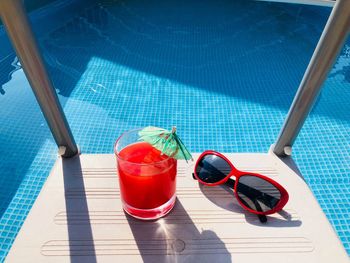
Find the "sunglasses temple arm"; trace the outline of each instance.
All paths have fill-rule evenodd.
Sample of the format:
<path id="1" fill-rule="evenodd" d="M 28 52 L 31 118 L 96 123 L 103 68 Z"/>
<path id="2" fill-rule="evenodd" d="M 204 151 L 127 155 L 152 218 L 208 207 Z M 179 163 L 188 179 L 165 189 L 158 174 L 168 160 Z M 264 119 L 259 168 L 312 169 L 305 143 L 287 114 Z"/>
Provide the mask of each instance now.
<path id="1" fill-rule="evenodd" d="M 234 179 L 230 178 L 225 182 L 225 186 L 226 185 L 232 189 L 234 189 L 235 181 Z"/>
<path id="2" fill-rule="evenodd" d="M 255 196 L 259 196 L 262 194 L 261 191 L 258 190 L 243 184 L 240 184 L 240 191 L 245 195 L 248 197 Z M 268 200 L 261 200 L 265 205 L 269 206 L 269 204 L 275 204 L 279 202 L 279 200 L 272 196 L 266 193 L 265 192 L 264 197 Z M 234 189 L 235 181 L 234 179 L 230 178 L 225 182 L 225 186 L 226 185 L 232 189 Z M 192 177 L 196 180 L 196 178 L 194 175 L 194 173 L 192 173 Z M 252 200 L 254 199 L 250 198 L 248 198 Z"/>
<path id="3" fill-rule="evenodd" d="M 242 193 L 250 199 L 252 200 L 256 200 L 258 198 L 253 198 L 256 197 L 263 195 L 264 197 L 263 199 L 259 199 L 262 202 L 267 206 L 271 208 L 273 208 L 269 206 L 272 204 L 277 204 L 279 201 L 280 200 L 276 198 L 271 195 L 266 193 L 262 193 L 262 192 L 252 187 L 242 184 L 239 183 L 240 188 L 240 192 Z"/>
<path id="4" fill-rule="evenodd" d="M 234 179 L 230 178 L 225 182 L 225 186 L 226 185 L 232 189 L 234 189 L 235 181 Z M 257 215 L 261 223 L 266 223 L 267 221 L 267 217 L 264 215 Z M 261 206 L 259 205 L 257 201 L 254 201 L 254 203 L 256 207 L 256 211 L 262 212 Z M 250 206 L 242 199 L 241 200 L 244 204 L 248 207 Z M 196 176 L 195 178 L 194 173 L 192 173 L 192 178 L 196 180 Z"/>
<path id="5" fill-rule="evenodd" d="M 254 201 L 248 197 L 254 204 L 256 209 L 255 210 L 259 212 L 263 212 L 261 208 L 261 207 L 256 200 Z M 257 214 L 258 217 L 260 222 L 262 223 L 266 223 L 267 221 L 267 217 L 265 215 Z M 245 204 L 246 207 L 249 207 L 249 204 L 246 203 L 244 199 L 240 198 L 241 202 Z"/>
<path id="6" fill-rule="evenodd" d="M 234 179 L 230 178 L 225 182 L 225 186 L 226 185 L 232 189 L 234 189 L 235 181 Z M 198 180 L 197 179 L 194 174 L 193 172 L 192 175 L 192 176 L 194 180 Z"/>
<path id="7" fill-rule="evenodd" d="M 267 217 L 264 215 L 259 214 L 258 217 L 261 223 L 266 223 L 267 221 Z M 256 199 L 254 202 L 254 206 L 255 205 L 257 211 L 259 212 L 263 212 L 263 211 L 260 205 L 257 201 Z"/>

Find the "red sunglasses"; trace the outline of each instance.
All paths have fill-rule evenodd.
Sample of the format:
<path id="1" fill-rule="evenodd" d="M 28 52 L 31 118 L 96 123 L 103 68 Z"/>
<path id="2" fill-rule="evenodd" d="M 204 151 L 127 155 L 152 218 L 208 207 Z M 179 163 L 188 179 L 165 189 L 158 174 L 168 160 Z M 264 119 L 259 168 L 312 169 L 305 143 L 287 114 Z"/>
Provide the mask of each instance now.
<path id="1" fill-rule="evenodd" d="M 226 184 L 233 188 L 236 197 L 241 206 L 249 212 L 259 215 L 268 215 L 280 211 L 286 204 L 288 202 L 289 196 L 286 190 L 277 182 L 261 174 L 240 171 L 234 167 L 232 163 L 222 154 L 214 151 L 206 151 L 201 154 L 196 163 L 194 171 L 194 179 L 197 179 L 201 183 L 208 186 L 214 186 L 222 184 Z M 230 178 L 234 176 L 236 180 Z M 267 221 L 260 218 L 261 221 Z"/>

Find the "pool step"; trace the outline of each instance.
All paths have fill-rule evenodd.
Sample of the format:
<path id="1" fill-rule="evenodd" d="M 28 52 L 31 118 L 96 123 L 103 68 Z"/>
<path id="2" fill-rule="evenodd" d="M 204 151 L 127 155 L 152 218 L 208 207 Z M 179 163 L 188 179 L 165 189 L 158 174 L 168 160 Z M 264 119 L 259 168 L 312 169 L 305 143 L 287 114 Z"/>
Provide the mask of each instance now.
<path id="1" fill-rule="evenodd" d="M 98 155 L 81 155 L 72 159 L 58 159 L 48 179 L 15 241 L 6 261 L 11 262 L 169 262 L 282 262 L 348 262 L 348 256 L 322 211 L 291 159 L 282 160 L 271 153 L 267 154 L 226 154 L 239 169 L 247 171 L 265 174 L 282 184 L 290 193 L 290 200 L 282 212 L 268 217 L 268 221 L 264 224 L 254 215 L 242 210 L 230 189 L 223 187 L 208 187 L 200 185 L 191 176 L 195 164 L 179 161 L 177 183 L 177 198 L 175 207 L 171 213 L 158 221 L 144 222 L 131 218 L 122 211 L 118 181 L 115 166 L 115 158 L 112 154 Z"/>

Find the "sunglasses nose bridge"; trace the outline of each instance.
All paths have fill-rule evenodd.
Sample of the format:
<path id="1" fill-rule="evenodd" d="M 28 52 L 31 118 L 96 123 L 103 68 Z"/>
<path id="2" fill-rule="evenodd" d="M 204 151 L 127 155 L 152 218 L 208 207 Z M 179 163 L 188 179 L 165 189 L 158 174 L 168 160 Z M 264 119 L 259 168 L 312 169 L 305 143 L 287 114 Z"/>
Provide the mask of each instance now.
<path id="1" fill-rule="evenodd" d="M 236 179 L 237 179 L 243 175 L 247 174 L 246 173 L 246 172 L 241 171 L 236 168 L 236 167 L 232 165 L 231 168 L 230 177 L 234 176 Z"/>

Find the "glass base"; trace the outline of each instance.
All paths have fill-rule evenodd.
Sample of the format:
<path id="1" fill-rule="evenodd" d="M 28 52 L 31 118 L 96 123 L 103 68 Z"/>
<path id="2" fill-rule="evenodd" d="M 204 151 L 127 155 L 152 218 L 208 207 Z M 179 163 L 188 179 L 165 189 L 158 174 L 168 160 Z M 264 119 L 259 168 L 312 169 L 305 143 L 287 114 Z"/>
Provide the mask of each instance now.
<path id="1" fill-rule="evenodd" d="M 135 218 L 143 220 L 153 220 L 158 219 L 166 215 L 171 211 L 175 204 L 176 198 L 176 194 L 174 194 L 170 199 L 169 201 L 162 205 L 156 208 L 150 209 L 143 209 L 135 208 L 127 204 L 123 201 L 123 208 L 126 213 Z"/>

